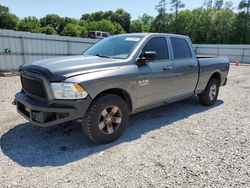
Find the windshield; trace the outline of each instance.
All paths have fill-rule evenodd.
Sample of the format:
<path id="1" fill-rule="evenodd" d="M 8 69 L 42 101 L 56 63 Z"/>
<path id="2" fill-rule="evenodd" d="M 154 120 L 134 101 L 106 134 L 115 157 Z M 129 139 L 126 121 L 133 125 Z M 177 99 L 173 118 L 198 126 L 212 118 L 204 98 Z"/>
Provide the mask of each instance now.
<path id="1" fill-rule="evenodd" d="M 84 53 L 84 55 L 101 56 L 99 57 L 114 58 L 123 59 L 127 58 L 139 42 L 142 38 L 142 36 L 114 36 L 102 40 L 91 47 Z"/>

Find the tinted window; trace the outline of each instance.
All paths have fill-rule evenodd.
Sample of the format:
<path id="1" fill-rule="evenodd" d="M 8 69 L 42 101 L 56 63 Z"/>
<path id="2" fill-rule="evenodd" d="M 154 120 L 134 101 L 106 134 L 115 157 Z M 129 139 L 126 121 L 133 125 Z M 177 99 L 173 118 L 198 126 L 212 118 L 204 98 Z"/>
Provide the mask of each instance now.
<path id="1" fill-rule="evenodd" d="M 174 58 L 191 58 L 192 56 L 189 46 L 186 40 L 181 38 L 171 38 L 171 41 L 173 49 L 174 54 Z"/>
<path id="2" fill-rule="evenodd" d="M 91 38 L 95 36 L 95 32 L 88 32 L 87 37 L 91 37 Z"/>
<path id="3" fill-rule="evenodd" d="M 146 45 L 145 46 L 143 50 L 143 52 L 148 51 L 155 51 L 157 54 L 156 60 L 169 59 L 169 54 L 167 45 L 165 37 L 157 37 L 150 39 Z"/>
<path id="4" fill-rule="evenodd" d="M 99 32 L 97 32 L 97 36 L 101 36 L 101 33 Z"/>
<path id="5" fill-rule="evenodd" d="M 105 33 L 102 33 L 102 36 L 106 38 L 107 37 L 109 36 Z"/>

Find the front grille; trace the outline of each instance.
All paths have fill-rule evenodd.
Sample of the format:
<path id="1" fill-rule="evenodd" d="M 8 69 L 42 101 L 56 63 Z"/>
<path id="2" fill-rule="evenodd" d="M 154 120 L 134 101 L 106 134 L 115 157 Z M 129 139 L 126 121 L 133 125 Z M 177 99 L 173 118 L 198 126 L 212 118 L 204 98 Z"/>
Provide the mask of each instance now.
<path id="1" fill-rule="evenodd" d="M 46 93 L 42 80 L 36 79 L 37 78 L 32 78 L 24 76 L 21 76 L 21 80 L 23 89 L 27 92 L 34 95 L 44 98 L 48 97 L 47 96 Z"/>

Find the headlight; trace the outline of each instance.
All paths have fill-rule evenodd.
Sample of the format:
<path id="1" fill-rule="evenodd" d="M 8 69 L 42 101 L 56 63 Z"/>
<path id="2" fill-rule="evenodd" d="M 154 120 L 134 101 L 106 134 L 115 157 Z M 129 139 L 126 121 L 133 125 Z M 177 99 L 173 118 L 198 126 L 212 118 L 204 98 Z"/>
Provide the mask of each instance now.
<path id="1" fill-rule="evenodd" d="M 52 88 L 54 95 L 56 99 L 81 99 L 86 98 L 88 94 L 79 84 L 73 83 L 61 82 L 63 83 L 51 83 Z"/>

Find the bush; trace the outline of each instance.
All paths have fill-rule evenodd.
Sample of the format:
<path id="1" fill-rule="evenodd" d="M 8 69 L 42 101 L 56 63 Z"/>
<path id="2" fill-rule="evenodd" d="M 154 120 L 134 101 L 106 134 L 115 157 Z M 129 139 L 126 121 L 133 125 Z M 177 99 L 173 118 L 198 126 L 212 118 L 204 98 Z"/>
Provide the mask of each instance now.
<path id="1" fill-rule="evenodd" d="M 61 35 L 65 36 L 80 37 L 85 37 L 85 36 L 87 33 L 87 31 L 85 27 L 82 27 L 78 25 L 74 24 L 68 24 L 68 26 L 67 24 L 61 33 Z"/>
<path id="2" fill-rule="evenodd" d="M 92 22 L 80 21 L 79 25 L 80 24 L 83 25 L 87 28 L 88 31 L 100 31 L 107 32 L 111 34 L 117 34 L 124 33 L 124 31 L 120 24 L 111 22 L 110 20 L 100 20 L 102 21 Z"/>
<path id="3" fill-rule="evenodd" d="M 14 30 L 16 28 L 18 21 L 18 17 L 15 15 L 11 13 L 10 12 L 8 7 L 2 6 L 0 4 L 0 28 L 3 29 L 10 29 Z"/>
<path id="4" fill-rule="evenodd" d="M 37 33 L 35 32 L 39 32 L 40 24 L 38 19 L 34 17 L 28 17 L 23 19 L 18 23 L 17 28 L 17 30 L 22 31 L 33 32 Z"/>
<path id="5" fill-rule="evenodd" d="M 40 33 L 42 33 L 50 35 L 56 35 L 57 33 L 57 32 L 53 27 L 47 26 L 45 27 L 41 27 L 39 30 Z"/>
<path id="6" fill-rule="evenodd" d="M 139 20 L 134 20 L 136 21 L 132 21 L 131 28 L 131 32 L 133 33 L 137 33 L 144 32 L 144 24 Z"/>

